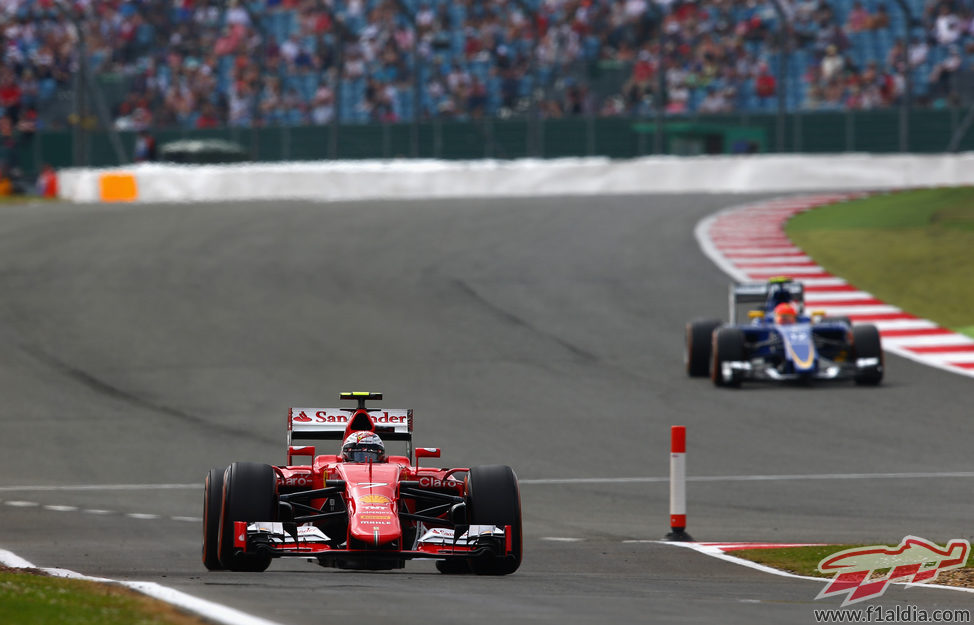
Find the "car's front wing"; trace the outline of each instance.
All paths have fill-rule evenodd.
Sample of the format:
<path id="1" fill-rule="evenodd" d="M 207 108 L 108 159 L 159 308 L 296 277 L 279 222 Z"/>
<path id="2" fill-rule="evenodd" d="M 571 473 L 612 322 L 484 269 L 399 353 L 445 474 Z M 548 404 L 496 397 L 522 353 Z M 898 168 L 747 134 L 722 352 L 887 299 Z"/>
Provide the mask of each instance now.
<path id="1" fill-rule="evenodd" d="M 772 364 L 762 359 L 757 359 L 738 361 L 722 361 L 720 375 L 728 382 L 736 378 L 742 380 L 769 381 L 793 381 L 813 379 L 818 380 L 847 380 L 851 379 L 860 372 L 877 366 L 879 360 L 875 358 L 861 358 L 852 363 L 842 363 L 824 362 L 814 371 L 805 373 L 783 372 Z"/>
<path id="2" fill-rule="evenodd" d="M 285 530 L 283 523 L 250 523 L 237 520 L 234 524 L 234 549 L 243 553 L 263 553 L 276 557 L 296 557 L 313 558 L 325 556 L 372 559 L 386 558 L 400 560 L 423 558 L 443 559 L 472 558 L 483 555 L 504 556 L 515 555 L 511 526 L 490 526 L 476 525 L 459 527 L 455 530 L 443 528 L 430 529 L 419 539 L 414 549 L 404 550 L 376 549 L 351 549 L 333 546 L 327 536 L 311 525 L 292 528 L 293 534 Z"/>

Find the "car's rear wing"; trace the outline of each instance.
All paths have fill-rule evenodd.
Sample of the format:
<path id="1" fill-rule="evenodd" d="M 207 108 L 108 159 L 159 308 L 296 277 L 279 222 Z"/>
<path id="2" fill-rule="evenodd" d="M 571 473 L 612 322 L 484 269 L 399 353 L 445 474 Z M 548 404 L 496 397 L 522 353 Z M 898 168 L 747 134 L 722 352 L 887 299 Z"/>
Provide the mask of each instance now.
<path id="1" fill-rule="evenodd" d="M 342 440 L 350 420 L 358 410 L 347 408 L 289 408 L 287 442 L 290 447 L 293 440 Z M 413 429 L 413 409 L 382 409 L 376 408 L 367 410 L 374 424 L 374 431 L 385 440 L 394 440 L 411 441 Z"/>
<path id="2" fill-rule="evenodd" d="M 735 325 L 739 323 L 738 316 L 746 317 L 749 310 L 765 309 L 772 297 L 791 302 L 798 308 L 797 313 L 802 314 L 804 307 L 804 285 L 785 277 L 771 279 L 767 282 L 762 282 L 731 284 L 729 294 L 729 310 L 730 324 Z M 739 315 L 742 311 L 744 315 Z"/>
<path id="3" fill-rule="evenodd" d="M 352 418 L 363 419 L 363 409 L 339 408 L 290 408 L 288 413 L 287 428 L 288 465 L 292 464 L 294 455 L 314 455 L 314 447 L 293 446 L 293 441 L 335 440 L 342 441 Z M 385 441 L 405 441 L 407 445 L 407 455 L 412 458 L 413 409 L 385 409 L 375 408 L 366 410 L 374 425 L 374 431 Z"/>

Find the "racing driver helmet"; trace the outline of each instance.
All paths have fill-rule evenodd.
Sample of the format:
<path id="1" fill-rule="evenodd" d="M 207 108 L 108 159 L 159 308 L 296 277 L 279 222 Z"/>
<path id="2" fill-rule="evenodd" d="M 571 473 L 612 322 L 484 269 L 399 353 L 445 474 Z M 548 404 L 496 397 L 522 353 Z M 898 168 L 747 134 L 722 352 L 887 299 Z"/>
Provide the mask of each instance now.
<path id="1" fill-rule="evenodd" d="M 385 460 L 385 452 L 384 445 L 380 437 L 372 432 L 366 431 L 357 431 L 352 433 L 345 439 L 342 449 L 342 457 L 344 461 L 356 463 L 377 462 L 381 462 Z"/>
<path id="2" fill-rule="evenodd" d="M 777 305 L 774 310 L 774 319 L 776 324 L 791 324 L 796 322 L 797 318 L 797 312 L 792 304 L 785 302 Z"/>

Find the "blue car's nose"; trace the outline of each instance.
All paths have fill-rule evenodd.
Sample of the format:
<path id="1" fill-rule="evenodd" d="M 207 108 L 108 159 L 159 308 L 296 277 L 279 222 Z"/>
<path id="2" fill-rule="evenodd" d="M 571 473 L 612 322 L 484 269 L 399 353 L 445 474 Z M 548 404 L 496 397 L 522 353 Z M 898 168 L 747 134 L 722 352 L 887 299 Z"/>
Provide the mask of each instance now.
<path id="1" fill-rule="evenodd" d="M 786 352 L 793 365 L 796 373 L 813 371 L 816 367 L 816 352 L 814 346 L 810 325 L 802 323 L 785 326 L 779 326 L 779 331 L 785 344 Z"/>

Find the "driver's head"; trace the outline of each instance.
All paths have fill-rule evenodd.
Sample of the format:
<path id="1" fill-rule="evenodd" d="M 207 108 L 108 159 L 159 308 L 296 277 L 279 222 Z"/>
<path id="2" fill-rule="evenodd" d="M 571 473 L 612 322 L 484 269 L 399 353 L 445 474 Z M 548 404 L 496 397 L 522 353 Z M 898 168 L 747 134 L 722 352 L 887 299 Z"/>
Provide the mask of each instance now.
<path id="1" fill-rule="evenodd" d="M 795 323 L 797 318 L 797 313 L 794 307 L 789 303 L 782 303 L 775 306 L 774 313 L 775 323 L 780 324 L 788 324 Z"/>
<path id="2" fill-rule="evenodd" d="M 382 462 L 385 458 L 385 454 L 384 445 L 380 437 L 372 432 L 366 431 L 357 431 L 352 433 L 345 439 L 342 449 L 342 456 L 344 461 L 360 463 L 369 462 Z"/>

